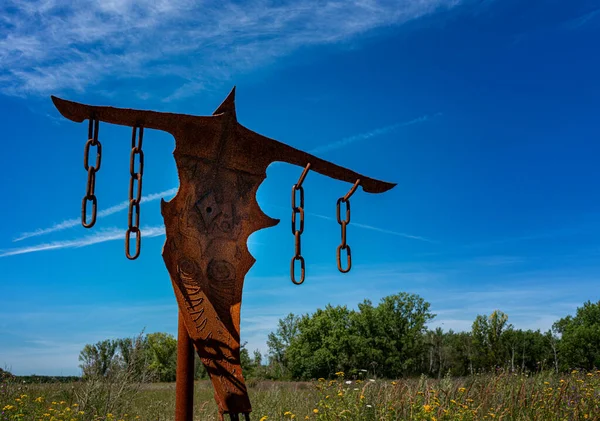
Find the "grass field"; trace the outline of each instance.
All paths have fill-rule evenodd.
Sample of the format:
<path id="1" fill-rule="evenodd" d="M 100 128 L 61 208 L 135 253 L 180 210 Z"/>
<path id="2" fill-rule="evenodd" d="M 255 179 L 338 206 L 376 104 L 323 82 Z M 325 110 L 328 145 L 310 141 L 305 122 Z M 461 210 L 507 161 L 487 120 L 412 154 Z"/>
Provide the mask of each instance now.
<path id="1" fill-rule="evenodd" d="M 249 392 L 253 407 L 252 419 L 256 421 L 291 420 L 426 420 L 430 421 L 453 420 L 600 420 L 600 371 L 585 373 L 575 371 L 565 375 L 546 373 L 530 376 L 513 374 L 479 375 L 471 377 L 434 379 L 422 378 L 390 381 L 368 379 L 360 380 L 348 379 L 340 372 L 334 380 L 319 379 L 313 382 L 261 382 L 249 381 Z M 173 420 L 175 384 L 165 383 L 138 385 L 109 384 L 98 382 L 57 384 L 24 384 L 13 381 L 0 383 L 0 420 L 82 421 L 87 420 Z M 195 393 L 195 420 L 209 421 L 217 419 L 212 389 L 209 381 L 196 382 Z"/>

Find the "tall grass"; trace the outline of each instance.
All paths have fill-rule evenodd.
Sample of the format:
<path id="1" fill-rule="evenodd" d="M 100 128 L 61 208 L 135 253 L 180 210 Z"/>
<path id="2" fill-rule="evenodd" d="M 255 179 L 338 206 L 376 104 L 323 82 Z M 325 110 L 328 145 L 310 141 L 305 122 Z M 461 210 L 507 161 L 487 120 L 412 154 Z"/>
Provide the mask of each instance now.
<path id="1" fill-rule="evenodd" d="M 346 378 L 344 373 L 338 373 L 337 378 L 332 380 L 321 379 L 305 383 L 283 382 L 250 382 L 249 392 L 253 407 L 252 419 L 257 421 L 290 420 L 408 420 L 412 421 L 529 420 L 549 421 L 566 420 L 600 420 L 600 371 L 587 373 L 575 371 L 567 375 L 544 373 L 534 375 L 501 373 L 460 378 L 429 379 L 425 377 L 390 381 L 367 379 L 360 380 Z M 88 401 L 96 402 L 95 406 L 87 406 L 83 398 L 86 390 L 95 390 L 84 382 L 65 384 L 27 384 L 5 381 L 0 384 L 0 420 L 84 421 L 93 420 L 113 421 L 124 420 L 165 421 L 174 419 L 175 384 L 144 384 L 132 394 L 119 397 L 119 402 L 104 402 L 103 399 L 116 399 L 115 395 L 87 396 Z M 202 381 L 195 384 L 195 420 L 212 421 L 218 420 L 210 382 Z M 97 408 L 112 408 L 111 412 L 100 413 Z"/>

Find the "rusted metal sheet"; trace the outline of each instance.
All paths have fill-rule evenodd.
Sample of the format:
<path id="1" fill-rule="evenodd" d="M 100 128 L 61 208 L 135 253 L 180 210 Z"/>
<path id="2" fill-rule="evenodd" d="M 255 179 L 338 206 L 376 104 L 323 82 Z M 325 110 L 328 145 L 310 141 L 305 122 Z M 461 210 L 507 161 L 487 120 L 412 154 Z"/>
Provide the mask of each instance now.
<path id="1" fill-rule="evenodd" d="M 256 201 L 256 190 L 265 178 L 268 165 L 276 161 L 292 163 L 329 177 L 359 185 L 368 193 L 382 193 L 392 188 L 395 184 L 372 179 L 251 131 L 237 122 L 234 99 L 235 88 L 211 116 L 198 116 L 85 105 L 52 97 L 53 102 L 63 116 L 77 122 L 88 119 L 134 127 L 133 147 L 135 147 L 135 127 L 157 129 L 171 133 L 175 137 L 176 145 L 174 153 L 180 181 L 179 191 L 170 202 L 161 201 L 161 211 L 166 225 L 166 239 L 163 249 L 163 258 L 170 275 L 183 322 L 198 354 L 211 378 L 220 414 L 230 414 L 231 419 L 238 419 L 241 412 L 248 420 L 251 407 L 240 363 L 240 311 L 244 277 L 255 262 L 247 247 L 247 239 L 254 231 L 276 225 L 279 221 L 264 214 Z M 186 408 L 178 408 L 179 413 L 187 413 Z M 299 256 L 299 237 L 295 253 Z M 177 405 L 187 405 L 182 399 Z M 132 179 L 136 177 L 132 166 Z M 131 205 L 129 223 L 131 229 Z"/>

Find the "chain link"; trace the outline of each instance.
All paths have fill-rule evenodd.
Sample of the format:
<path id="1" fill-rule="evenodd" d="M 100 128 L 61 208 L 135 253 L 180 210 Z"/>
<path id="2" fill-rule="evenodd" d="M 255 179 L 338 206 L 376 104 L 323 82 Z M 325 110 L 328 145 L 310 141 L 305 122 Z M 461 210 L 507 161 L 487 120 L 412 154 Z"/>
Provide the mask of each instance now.
<path id="1" fill-rule="evenodd" d="M 290 269 L 291 279 L 294 284 L 299 285 L 303 283 L 305 279 L 305 261 L 301 254 L 301 235 L 304 230 L 304 190 L 302 186 L 310 167 L 310 163 L 308 163 L 296 184 L 292 186 L 292 198 L 291 202 L 292 208 L 292 221 L 291 226 L 295 241 L 295 254 L 291 261 Z M 295 267 L 296 261 L 300 261 L 301 274 L 299 282 L 295 279 Z M 299 190 L 299 206 L 297 205 L 296 194 Z M 297 229 L 297 215 L 299 215 L 299 226 Z"/>
<path id="2" fill-rule="evenodd" d="M 142 181 L 144 165 L 144 155 L 142 150 L 143 134 L 143 126 L 134 126 L 132 133 L 132 147 L 130 157 L 130 171 L 129 194 L 128 225 L 125 238 L 125 250 L 127 258 L 134 261 L 139 255 L 141 250 L 140 211 L 140 206 L 142 195 Z M 131 233 L 135 234 L 135 252 L 132 256 L 130 252 Z M 137 172 L 135 171 L 136 157 L 139 167 Z M 139 127 L 139 136 L 136 135 Z"/>
<path id="3" fill-rule="evenodd" d="M 360 182 L 359 178 L 346 195 L 337 200 L 336 211 L 337 222 L 341 225 L 341 243 L 337 248 L 336 254 L 338 270 L 343 273 L 349 272 L 352 266 L 351 249 L 347 242 L 347 226 L 350 222 L 351 217 L 350 202 L 349 200 L 356 190 Z M 341 251 L 343 250 L 347 251 L 347 267 L 344 269 L 341 262 Z M 343 202 L 346 206 L 345 219 L 341 220 L 341 205 Z"/>
<path id="4" fill-rule="evenodd" d="M 98 138 L 99 124 L 99 120 L 92 117 L 89 118 L 88 139 L 84 148 L 84 168 L 88 173 L 86 185 L 86 194 L 82 201 L 82 224 L 85 228 L 89 228 L 93 227 L 96 221 L 97 213 L 97 199 L 95 195 L 95 190 L 96 174 L 99 170 L 101 165 L 102 146 Z M 94 166 L 90 166 L 89 163 L 90 147 L 96 147 L 96 161 Z M 90 223 L 87 222 L 87 204 L 90 200 L 92 203 L 92 213 Z"/>

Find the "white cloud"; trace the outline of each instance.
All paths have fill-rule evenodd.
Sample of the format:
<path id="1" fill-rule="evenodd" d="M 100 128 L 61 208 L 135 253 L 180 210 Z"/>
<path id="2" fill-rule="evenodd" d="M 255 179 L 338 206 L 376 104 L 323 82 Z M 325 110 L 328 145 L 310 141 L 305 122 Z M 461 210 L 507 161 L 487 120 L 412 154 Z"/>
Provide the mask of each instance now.
<path id="1" fill-rule="evenodd" d="M 363 0 L 312 0 L 275 2 L 268 0 L 252 0 L 241 4 L 230 0 L 211 4 L 186 0 L 176 1 L 86 0 L 68 3 L 49 0 L 20 1 L 5 0 L 0 7 L 0 91 L 6 94 L 25 96 L 29 94 L 42 95 L 67 89 L 81 91 L 108 78 L 124 78 L 173 77 L 180 89 L 175 87 L 171 99 L 190 95 L 212 81 L 227 80 L 235 72 L 245 71 L 264 65 L 303 47 L 341 42 L 375 28 L 397 25 L 458 4 L 460 0 L 407 0 L 385 1 Z"/>
<path id="2" fill-rule="evenodd" d="M 50 227 L 37 229 L 33 231 L 23 233 L 13 240 L 15 242 L 30 238 L 64 230 L 70 228 L 77 226 L 81 223 L 81 219 L 77 218 L 65 220 Z M 100 211 L 97 214 L 97 218 L 102 218 L 119 212 L 128 208 L 129 204 L 127 200 Z M 179 188 L 173 188 L 162 192 L 155 193 L 142 197 L 141 204 L 145 203 L 176 194 Z"/>
<path id="3" fill-rule="evenodd" d="M 22 254 L 44 251 L 67 248 L 78 248 L 108 241 L 119 240 L 123 240 L 126 232 L 122 229 L 112 228 L 105 230 L 99 231 L 95 234 L 72 240 L 56 241 L 25 247 L 4 250 L 0 250 L 0 257 L 4 257 Z M 164 227 L 160 226 L 150 227 L 142 228 L 142 237 L 149 238 L 164 235 L 165 231 Z"/>

